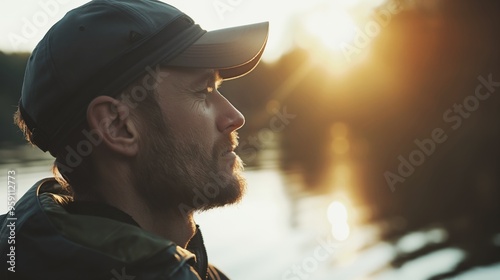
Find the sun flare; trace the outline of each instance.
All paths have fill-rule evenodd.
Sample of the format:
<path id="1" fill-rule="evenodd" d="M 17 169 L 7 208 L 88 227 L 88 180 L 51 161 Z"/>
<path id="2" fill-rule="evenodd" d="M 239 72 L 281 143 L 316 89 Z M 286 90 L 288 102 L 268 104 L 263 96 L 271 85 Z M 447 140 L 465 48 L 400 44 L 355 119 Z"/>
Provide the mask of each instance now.
<path id="1" fill-rule="evenodd" d="M 351 42 L 354 38 L 356 34 L 356 25 L 352 18 L 348 13 L 341 9 L 336 9 L 332 6 L 327 9 L 317 11 L 310 14 L 304 21 L 305 30 L 317 39 L 326 47 L 332 50 L 341 50 L 343 43 Z"/>
<path id="2" fill-rule="evenodd" d="M 325 1 L 314 9 L 308 12 L 302 21 L 303 28 L 310 36 L 309 40 L 318 41 L 324 46 L 334 51 L 338 51 L 354 41 L 360 29 L 372 16 L 376 8 L 384 4 L 387 0 L 338 0 L 330 2 Z"/>
<path id="3" fill-rule="evenodd" d="M 364 62 L 369 55 L 369 48 L 372 38 L 365 34 L 368 22 L 370 24 L 370 28 L 375 24 L 373 19 L 376 10 L 386 3 L 386 0 L 343 0 L 327 1 L 325 0 L 310 10 L 305 13 L 300 22 L 301 26 L 297 41 L 298 45 L 307 50 L 312 54 L 311 58 L 315 65 L 320 65 L 336 76 L 341 76 L 354 66 Z M 374 37 L 377 35 L 372 33 L 369 34 Z"/>

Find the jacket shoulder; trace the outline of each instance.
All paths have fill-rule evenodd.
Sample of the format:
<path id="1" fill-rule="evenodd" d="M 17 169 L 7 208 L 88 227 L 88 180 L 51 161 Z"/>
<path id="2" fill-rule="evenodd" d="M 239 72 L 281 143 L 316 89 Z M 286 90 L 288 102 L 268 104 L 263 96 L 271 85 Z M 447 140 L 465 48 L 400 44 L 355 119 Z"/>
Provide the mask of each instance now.
<path id="1" fill-rule="evenodd" d="M 170 241 L 154 235 L 138 227 L 103 217 L 72 214 L 66 211 L 63 205 L 69 198 L 53 178 L 47 178 L 36 183 L 15 205 L 17 221 L 15 229 L 16 243 L 15 247 L 16 261 L 16 271 L 14 276 L 18 279 L 69 279 L 141 279 L 202 280 L 190 265 L 195 259 L 193 254 Z M 0 279 L 8 279 L 1 275 L 7 272 L 6 259 L 8 247 L 5 240 L 10 234 L 3 225 L 0 236 L 2 242 L 0 245 L 2 268 Z M 5 214 L 0 219 L 2 225 L 7 221 Z"/>

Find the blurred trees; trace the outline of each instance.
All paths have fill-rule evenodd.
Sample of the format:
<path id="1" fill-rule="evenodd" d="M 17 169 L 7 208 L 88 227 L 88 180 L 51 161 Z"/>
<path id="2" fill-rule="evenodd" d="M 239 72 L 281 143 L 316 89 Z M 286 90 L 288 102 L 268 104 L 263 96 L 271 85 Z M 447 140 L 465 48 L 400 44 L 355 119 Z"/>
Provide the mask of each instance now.
<path id="1" fill-rule="evenodd" d="M 351 159 L 356 165 L 356 184 L 349 186 L 349 192 L 358 206 L 368 209 L 367 221 L 380 223 L 385 229 L 382 238 L 395 244 L 408 233 L 436 228 L 444 230 L 447 238 L 435 244 L 429 244 L 413 252 L 399 254 L 391 264 L 398 266 L 440 249 L 452 247 L 462 249 L 467 257 L 452 270 L 432 279 L 441 279 L 455 275 L 474 267 L 500 262 L 500 85 L 500 2 L 483 0 L 475 1 L 402 1 L 405 9 L 393 18 L 390 24 L 373 40 L 369 58 L 361 65 L 352 68 L 348 74 L 339 78 L 327 71 L 328 65 L 310 64 L 315 54 L 297 49 L 282 58 L 278 63 L 259 68 L 247 82 L 247 89 L 257 85 L 258 91 L 245 93 L 245 101 L 255 103 L 254 110 L 246 111 L 247 123 L 252 127 L 254 113 L 265 111 L 266 102 L 273 100 L 297 115 L 281 134 L 282 167 L 285 172 L 298 171 L 302 173 L 305 191 L 333 192 L 335 187 L 328 181 L 331 164 L 337 161 L 330 151 L 333 136 L 331 129 L 334 124 L 340 122 L 348 125 L 351 143 Z M 310 67 L 285 94 L 276 94 L 286 81 L 303 67 Z M 411 155 L 414 163 L 404 176 L 400 172 L 401 158 L 411 163 Z M 389 171 L 402 179 L 391 184 L 384 175 Z M 436 129 L 441 132 L 440 142 L 430 142 Z M 261 97 L 264 101 L 249 100 Z"/>

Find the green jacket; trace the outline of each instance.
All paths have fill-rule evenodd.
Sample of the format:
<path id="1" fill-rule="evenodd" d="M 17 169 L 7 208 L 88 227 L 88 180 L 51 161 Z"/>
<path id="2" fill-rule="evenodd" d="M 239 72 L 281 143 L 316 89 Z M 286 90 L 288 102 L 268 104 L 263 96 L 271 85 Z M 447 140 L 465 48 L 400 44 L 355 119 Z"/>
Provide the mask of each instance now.
<path id="1" fill-rule="evenodd" d="M 227 277 L 208 263 L 202 237 L 199 229 L 191 240 L 186 250 L 167 240 L 141 229 L 130 216 L 113 207 L 101 204 L 96 207 L 68 207 L 74 204 L 52 177 L 38 182 L 16 203 L 15 208 L 0 217 L 0 258 L 1 266 L 0 279 L 37 279 L 64 280 L 75 279 L 136 280 L 147 279 L 200 280 L 227 279 Z"/>

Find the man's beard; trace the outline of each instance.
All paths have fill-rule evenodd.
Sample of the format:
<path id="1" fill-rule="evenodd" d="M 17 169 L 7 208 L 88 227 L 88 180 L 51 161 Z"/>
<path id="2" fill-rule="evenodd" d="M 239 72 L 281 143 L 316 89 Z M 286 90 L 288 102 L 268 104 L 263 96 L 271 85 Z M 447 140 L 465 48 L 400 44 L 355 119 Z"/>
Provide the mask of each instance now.
<path id="1" fill-rule="evenodd" d="M 138 192 L 155 211 L 170 211 L 180 210 L 182 214 L 191 213 L 197 210 L 206 210 L 238 202 L 241 200 L 246 186 L 246 182 L 241 173 L 244 165 L 238 156 L 233 162 L 221 162 L 220 157 L 226 151 L 237 146 L 237 133 L 233 132 L 225 139 L 217 139 L 211 151 L 201 145 L 202 137 L 193 133 L 189 139 L 184 142 L 175 138 L 172 131 L 164 121 L 156 119 L 154 124 L 143 135 L 139 154 L 136 161 L 134 176 L 134 183 Z"/>

